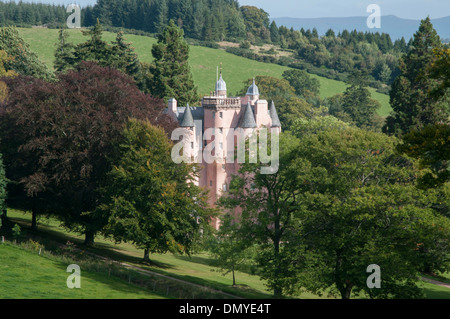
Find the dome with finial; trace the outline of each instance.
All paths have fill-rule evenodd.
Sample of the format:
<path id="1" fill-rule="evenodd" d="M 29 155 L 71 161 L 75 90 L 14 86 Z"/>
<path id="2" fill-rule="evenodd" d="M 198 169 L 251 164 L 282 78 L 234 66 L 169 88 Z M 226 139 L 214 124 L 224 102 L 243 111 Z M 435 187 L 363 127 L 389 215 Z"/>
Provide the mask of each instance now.
<path id="1" fill-rule="evenodd" d="M 246 95 L 259 95 L 259 90 L 255 83 L 255 79 L 253 77 L 253 82 L 251 86 L 249 87 Z"/>
<path id="2" fill-rule="evenodd" d="M 222 73 L 220 73 L 220 77 L 218 81 L 217 80 L 215 90 L 216 92 L 221 91 L 227 91 L 226 84 L 227 83 L 223 80 Z"/>

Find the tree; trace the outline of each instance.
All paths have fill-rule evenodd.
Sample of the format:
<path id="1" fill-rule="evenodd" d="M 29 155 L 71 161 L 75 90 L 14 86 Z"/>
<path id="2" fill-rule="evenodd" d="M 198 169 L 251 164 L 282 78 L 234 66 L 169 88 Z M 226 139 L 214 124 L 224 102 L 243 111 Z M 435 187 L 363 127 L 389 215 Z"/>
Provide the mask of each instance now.
<path id="1" fill-rule="evenodd" d="M 257 261 L 259 268 L 259 273 L 262 278 L 267 280 L 268 287 L 272 289 L 275 297 L 279 298 L 290 291 L 292 282 L 286 278 L 296 277 L 289 261 L 289 251 L 284 249 L 284 243 L 296 237 L 296 231 L 292 226 L 292 214 L 298 207 L 297 199 L 302 193 L 303 178 L 296 175 L 292 175 L 292 171 L 297 167 L 302 167 L 304 163 L 293 157 L 292 150 L 298 145 L 298 140 L 286 134 L 282 133 L 280 137 L 280 170 L 275 174 L 260 174 L 261 163 L 251 164 L 248 159 L 248 148 L 246 153 L 247 157 L 245 162 L 239 170 L 239 175 L 233 176 L 228 193 L 221 197 L 219 202 L 222 207 L 229 209 L 239 206 L 242 210 L 240 225 L 242 235 L 240 240 L 250 245 L 257 245 Z"/>
<path id="2" fill-rule="evenodd" d="M 130 43 L 125 42 L 122 31 L 117 33 L 116 39 L 113 43 L 112 49 L 112 53 L 114 62 L 113 62 L 112 66 L 123 72 L 136 79 L 141 71 L 141 64 L 138 57 Z"/>
<path id="3" fill-rule="evenodd" d="M 57 72 L 63 72 L 67 70 L 71 66 L 74 64 L 75 60 L 74 52 L 73 51 L 74 47 L 72 43 L 68 42 L 69 33 L 65 30 L 62 27 L 59 31 L 58 43 L 56 43 L 55 58 L 54 67 Z"/>
<path id="4" fill-rule="evenodd" d="M 294 70 L 290 70 L 284 71 L 282 77 L 290 83 L 290 85 L 294 88 L 297 95 L 306 98 L 311 96 L 311 94 L 316 97 L 319 93 L 320 89 L 320 83 L 316 78 L 311 78 L 307 72 L 303 70 Z"/>
<path id="5" fill-rule="evenodd" d="M 342 111 L 347 114 L 348 114 L 351 119 L 358 127 L 375 129 L 380 129 L 382 125 L 376 125 L 379 123 L 376 111 L 380 108 L 380 104 L 378 101 L 371 99 L 370 91 L 366 87 L 366 79 L 364 75 L 358 72 L 352 75 L 349 80 L 350 85 L 343 94 L 342 107 Z"/>
<path id="6" fill-rule="evenodd" d="M 7 186 L 7 182 L 1 154 L 0 155 L 0 230 L 2 225 L 5 223 L 5 219 L 6 215 L 5 216 L 6 208 L 6 201 L 7 191 L 6 193 Z"/>
<path id="7" fill-rule="evenodd" d="M 102 27 L 98 19 L 97 20 L 96 25 L 92 29 L 88 30 L 82 30 L 83 35 L 89 37 L 89 38 L 86 42 L 78 44 L 75 48 L 75 63 L 79 63 L 83 61 L 91 61 L 96 63 L 102 66 L 110 66 L 113 61 L 113 54 L 111 45 L 110 45 L 102 39 L 102 35 L 103 31 Z"/>
<path id="8" fill-rule="evenodd" d="M 214 260 L 214 265 L 218 267 L 223 271 L 223 276 L 231 272 L 233 280 L 233 286 L 236 286 L 236 279 L 235 272 L 241 264 L 249 260 L 247 248 L 248 248 L 249 243 L 241 239 L 246 235 L 240 234 L 239 220 L 230 214 L 221 215 L 221 222 L 222 222 L 218 231 L 210 242 L 209 249 L 213 256 Z"/>
<path id="9" fill-rule="evenodd" d="M 29 46 L 19 34 L 18 30 L 14 27 L 9 26 L 0 28 L 0 49 L 6 52 L 8 56 L 13 57 L 13 59 L 6 61 L 5 66 L 8 70 L 12 70 L 19 74 L 36 77 L 47 80 L 54 80 L 54 74 L 49 70 L 45 64 L 41 62 L 36 54 L 30 50 Z"/>
<path id="10" fill-rule="evenodd" d="M 278 28 L 275 21 L 271 21 L 273 22 L 270 25 L 270 29 L 271 40 L 273 44 L 280 44 L 281 39 L 280 36 L 278 29 Z"/>
<path id="11" fill-rule="evenodd" d="M 199 238 L 201 229 L 207 226 L 208 218 L 207 197 L 203 190 L 194 184 L 195 172 L 192 165 L 174 163 L 171 157 L 172 144 L 163 130 L 153 126 L 148 122 L 129 120 L 123 132 L 123 138 L 116 146 L 117 152 L 110 166 L 112 168 L 102 189 L 102 203 L 98 209 L 101 216 L 106 215 L 108 222 L 103 232 L 108 236 L 112 236 L 116 242 L 131 242 L 138 248 L 144 249 L 144 260 L 149 261 L 149 253 L 164 253 L 168 251 L 175 253 L 190 253 L 195 240 Z"/>
<path id="12" fill-rule="evenodd" d="M 299 239 L 290 246 L 292 257 L 291 263 L 304 265 L 297 274 L 299 286 L 317 294 L 336 286 L 336 293 L 343 298 L 350 298 L 352 294 L 363 291 L 372 298 L 404 298 L 421 297 L 422 293 L 417 284 L 419 272 L 430 258 L 420 252 L 424 246 L 446 256 L 448 247 L 450 225 L 448 219 L 432 212 L 437 193 L 430 191 L 418 191 L 414 185 L 417 170 L 414 162 L 397 154 L 395 148 L 397 141 L 380 133 L 371 132 L 352 127 L 325 128 L 321 130 L 295 130 L 300 141 L 292 152 L 306 164 L 291 176 L 304 176 L 306 167 L 311 176 L 303 181 L 310 188 L 304 190 L 297 204 L 298 209 L 293 215 L 293 223 L 298 227 Z M 378 264 L 382 270 L 382 280 L 381 289 L 368 289 L 366 282 L 367 276 L 366 269 L 369 264 Z M 437 263 L 445 269 L 449 268 L 448 262 L 441 258 Z"/>
<path id="13" fill-rule="evenodd" d="M 273 101 L 277 109 L 280 121 L 284 130 L 288 130 L 289 128 L 296 119 L 300 117 L 306 117 L 313 116 L 317 113 L 319 113 L 323 110 L 315 108 L 304 99 L 297 97 L 294 89 L 287 80 L 268 76 L 256 76 L 255 81 L 259 89 L 261 99 L 265 99 L 271 103 L 270 101 Z M 248 88 L 252 83 L 254 79 L 249 79 L 243 83 L 246 85 L 238 93 L 239 96 L 244 96 L 247 92 Z"/>
<path id="14" fill-rule="evenodd" d="M 96 233 L 103 227 L 104 222 L 89 214 L 97 205 L 97 188 L 110 168 L 108 159 L 112 154 L 114 142 L 119 138 L 123 127 L 129 117 L 147 119 L 156 125 L 161 125 L 170 133 L 175 126 L 171 119 L 162 113 L 165 107 L 161 100 L 142 93 L 131 78 L 114 69 L 101 67 L 92 62 L 83 62 L 74 70 L 58 75 L 58 82 L 52 83 L 26 77 L 9 78 L 5 80 L 10 92 L 7 103 L 1 105 L 0 120 L 2 128 L 2 137 L 14 142 L 7 145 L 3 154 L 8 160 L 7 172 L 13 176 L 12 180 L 21 187 L 24 193 L 39 202 L 32 201 L 46 214 L 52 214 L 61 220 L 66 227 L 84 234 L 86 244 L 92 244 Z"/>
<path id="15" fill-rule="evenodd" d="M 383 131 L 389 134 L 394 134 L 398 136 L 405 134 L 414 128 L 419 129 L 428 124 L 433 124 L 443 120 L 447 120 L 449 115 L 448 110 L 443 109 L 443 105 L 435 102 L 430 96 L 429 92 L 437 88 L 438 82 L 434 79 L 430 77 L 429 67 L 435 58 L 432 50 L 442 48 L 442 44 L 438 35 L 431 23 L 429 16 L 426 19 L 422 20 L 419 29 L 414 35 L 408 53 L 401 58 L 399 64 L 400 74 L 394 81 L 390 93 L 390 103 L 393 109 L 392 114 L 387 118 Z"/>
<path id="16" fill-rule="evenodd" d="M 197 102 L 199 98 L 197 92 L 197 88 L 194 83 L 188 60 L 189 56 L 189 46 L 183 38 L 183 31 L 175 25 L 172 19 L 169 24 L 158 37 L 158 42 L 152 46 L 152 54 L 154 58 L 154 63 L 151 68 L 151 72 L 153 76 L 151 88 L 151 93 L 156 96 L 166 100 L 170 98 L 175 98 L 180 105 L 193 104 Z"/>
<path id="17" fill-rule="evenodd" d="M 420 160 L 422 167 L 430 169 L 430 171 L 419 179 L 419 186 L 427 188 L 434 187 L 440 187 L 449 181 L 450 175 L 449 165 L 450 157 L 450 126 L 448 120 L 426 125 L 421 130 L 414 129 L 403 136 L 403 143 L 398 147 L 399 151 L 412 157 Z M 437 103 L 442 104 L 445 113 L 449 114 L 448 90 L 450 82 L 450 49 L 434 50 L 436 60 L 429 66 L 430 72 L 430 76 L 435 79 L 439 80 L 440 85 L 428 92 L 430 97 Z"/>

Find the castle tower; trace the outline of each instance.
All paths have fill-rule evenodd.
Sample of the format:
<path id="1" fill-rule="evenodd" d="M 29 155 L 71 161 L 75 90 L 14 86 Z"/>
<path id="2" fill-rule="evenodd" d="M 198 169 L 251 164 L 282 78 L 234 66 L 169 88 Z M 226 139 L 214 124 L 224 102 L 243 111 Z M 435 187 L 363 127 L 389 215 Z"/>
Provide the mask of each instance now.
<path id="1" fill-rule="evenodd" d="M 178 107 L 176 99 L 169 99 L 167 114 L 171 115 L 178 120 L 179 126 L 186 129 L 186 133 L 183 137 L 184 143 L 184 150 L 189 150 L 188 154 L 194 162 L 201 159 L 201 170 L 197 184 L 209 190 L 209 204 L 214 207 L 218 199 L 228 191 L 232 176 L 238 174 L 239 166 L 238 160 L 235 156 L 235 149 L 241 141 L 240 137 L 250 137 L 255 130 L 263 127 L 276 128 L 277 132 L 281 132 L 281 125 L 273 100 L 269 108 L 267 100 L 260 100 L 260 93 L 254 79 L 252 84 L 248 87 L 247 94 L 243 97 L 227 97 L 227 85 L 223 77 L 222 72 L 218 70 L 214 93 L 202 98 L 201 107 Z M 212 220 L 212 226 L 218 229 L 220 225 L 220 218 Z M 237 217 L 241 212 L 240 208 L 236 208 L 232 213 Z"/>

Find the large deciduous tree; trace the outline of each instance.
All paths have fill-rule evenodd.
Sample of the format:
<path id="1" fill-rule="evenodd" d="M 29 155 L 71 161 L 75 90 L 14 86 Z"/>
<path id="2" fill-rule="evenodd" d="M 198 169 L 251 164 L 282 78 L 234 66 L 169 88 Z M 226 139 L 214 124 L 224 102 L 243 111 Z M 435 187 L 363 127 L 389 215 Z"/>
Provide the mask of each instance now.
<path id="1" fill-rule="evenodd" d="M 129 120 L 122 134 L 123 137 L 116 146 L 116 151 L 111 164 L 112 169 L 109 173 L 102 191 L 102 203 L 96 213 L 106 217 L 108 222 L 103 233 L 114 238 L 116 242 L 132 242 L 137 248 L 144 249 L 144 260 L 149 261 L 149 253 L 164 253 L 168 251 L 176 253 L 190 253 L 195 242 L 200 236 L 201 229 L 207 227 L 209 216 L 209 212 L 206 193 L 193 183 L 196 175 L 193 165 L 183 163 L 175 164 L 171 157 L 172 144 L 163 130 L 152 125 L 147 121 Z"/>
<path id="2" fill-rule="evenodd" d="M 4 154 L 7 160 L 7 172 L 28 196 L 40 200 L 45 199 L 45 204 L 39 204 L 43 212 L 55 215 L 68 227 L 86 234 L 86 244 L 93 244 L 95 234 L 102 226 L 104 221 L 95 219 L 92 215 L 86 214 L 97 206 L 98 200 L 96 190 L 110 168 L 108 158 L 114 150 L 113 145 L 120 137 L 124 125 L 130 117 L 145 119 L 156 125 L 160 125 L 171 132 L 174 124 L 163 112 L 164 106 L 161 100 L 142 93 L 131 78 L 114 69 L 101 67 L 91 62 L 83 62 L 74 70 L 58 75 L 58 82 L 50 83 L 37 79 L 23 76 L 5 80 L 9 90 L 8 100 L 1 107 L 2 140 L 10 141 Z"/>
<path id="3" fill-rule="evenodd" d="M 350 298 L 353 293 L 364 292 L 371 297 L 396 298 L 421 297 L 422 293 L 417 284 L 419 272 L 433 259 L 435 269 L 449 269 L 448 261 L 442 258 L 435 258 L 438 254 L 448 255 L 449 231 L 450 224 L 447 218 L 435 213 L 436 191 L 420 191 L 415 188 L 415 177 L 420 174 L 415 163 L 409 159 L 396 153 L 397 140 L 381 134 L 350 127 L 325 129 L 313 134 L 298 129 L 295 134 L 302 140 L 296 152 L 298 157 L 311 164 L 312 172 L 320 172 L 314 179 L 304 181 L 312 187 L 303 193 L 302 208 L 295 216 L 299 226 L 300 249 L 292 248 L 297 257 L 293 257 L 293 263 L 302 263 L 305 267 L 299 274 L 300 281 L 309 291 L 318 292 L 335 287 L 342 298 Z M 381 289 L 370 289 L 366 283 L 367 275 L 366 268 L 372 264 L 380 265 L 382 273 Z M 433 256 L 425 251 L 440 252 Z M 314 272 L 308 271 L 308 267 L 314 267 Z"/>

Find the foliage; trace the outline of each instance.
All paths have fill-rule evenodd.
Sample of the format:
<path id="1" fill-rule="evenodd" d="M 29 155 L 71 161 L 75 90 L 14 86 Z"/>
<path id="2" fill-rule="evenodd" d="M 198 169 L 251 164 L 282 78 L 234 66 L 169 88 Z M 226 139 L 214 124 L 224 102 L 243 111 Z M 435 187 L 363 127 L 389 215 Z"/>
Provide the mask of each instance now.
<path id="1" fill-rule="evenodd" d="M 283 78 L 286 79 L 295 90 L 296 94 L 301 97 L 307 98 L 311 96 L 311 95 L 315 96 L 319 95 L 320 88 L 320 84 L 318 80 L 310 77 L 310 76 L 306 71 L 302 70 L 288 70 L 282 73 Z"/>
<path id="2" fill-rule="evenodd" d="M 311 166 L 308 170 L 312 174 L 305 181 L 310 187 L 299 202 L 300 209 L 294 214 L 302 235 L 300 241 L 304 246 L 298 249 L 292 248 L 296 253 L 293 263 L 303 263 L 306 270 L 300 272 L 300 285 L 313 292 L 318 293 L 334 286 L 343 298 L 350 298 L 351 294 L 363 291 L 371 297 L 390 298 L 408 298 L 422 296 L 416 284 L 418 272 L 435 257 L 420 253 L 423 246 L 437 251 L 444 257 L 447 253 L 449 219 L 435 214 L 433 208 L 436 201 L 435 193 L 416 190 L 414 183 L 416 173 L 414 163 L 395 153 L 396 140 L 383 135 L 354 128 L 337 129 L 331 128 L 311 134 L 307 132 L 300 135 L 301 141 L 295 151 L 301 159 Z M 366 280 L 368 275 L 365 270 L 369 264 L 378 264 L 382 270 L 382 289 L 367 289 Z M 438 260 L 439 267 L 449 268 L 445 257 Z M 314 267 L 314 274 L 305 272 L 308 267 Z M 304 170 L 299 170 L 295 176 L 306 174 Z"/>
<path id="3" fill-rule="evenodd" d="M 215 260 L 214 265 L 220 268 L 225 275 L 231 272 L 233 279 L 233 286 L 236 286 L 236 280 L 235 271 L 239 269 L 239 266 L 250 259 L 248 255 L 249 255 L 248 247 L 249 243 L 241 240 L 244 234 L 240 233 L 241 229 L 239 225 L 240 223 L 239 218 L 228 213 L 220 216 L 221 220 L 221 224 L 219 229 L 212 239 L 209 241 L 208 248 L 212 254 L 212 255 Z"/>
<path id="4" fill-rule="evenodd" d="M 69 33 L 65 30 L 61 28 L 58 34 L 58 42 L 56 45 L 54 67 L 57 72 L 62 72 L 66 70 L 75 63 L 75 57 L 73 51 L 74 47 L 72 43 L 68 42 Z"/>
<path id="5" fill-rule="evenodd" d="M 428 168 L 431 170 L 419 179 L 419 185 L 420 187 L 430 188 L 442 185 L 450 180 L 450 124 L 437 124 L 425 126 L 421 131 L 414 130 L 403 136 L 403 143 L 398 146 L 399 151 L 412 157 L 420 160 L 420 163 L 423 168 Z"/>
<path id="6" fill-rule="evenodd" d="M 394 135 L 401 136 L 413 129 L 421 129 L 426 125 L 448 120 L 449 114 L 448 105 L 443 104 L 436 101 L 428 94 L 439 87 L 439 82 L 431 77 L 429 68 L 435 59 L 433 50 L 442 48 L 440 39 L 428 18 L 422 20 L 418 31 L 415 34 L 408 53 L 400 59 L 400 74 L 394 81 L 390 94 L 390 103 L 393 109 L 392 113 L 387 119 L 383 131 Z"/>
<path id="7" fill-rule="evenodd" d="M 287 80 L 268 76 L 256 76 L 255 82 L 259 89 L 260 95 L 260 99 L 266 99 L 270 104 L 272 100 L 276 107 L 283 129 L 288 130 L 294 121 L 299 118 L 314 116 L 318 113 L 319 115 L 323 110 L 315 108 L 304 99 L 297 96 L 295 90 Z M 239 96 L 245 96 L 248 88 L 252 83 L 254 79 L 249 79 L 243 83 L 246 85 L 238 93 Z"/>
<path id="8" fill-rule="evenodd" d="M 48 80 L 54 79 L 53 73 L 40 61 L 35 53 L 31 51 L 28 45 L 19 34 L 17 28 L 9 26 L 0 28 L 0 50 L 5 51 L 9 57 L 14 57 L 4 62 L 4 67 L 8 70 L 12 70 L 16 73 Z"/>
<path id="9" fill-rule="evenodd" d="M 233 176 L 228 193 L 220 198 L 220 205 L 228 209 L 238 207 L 242 209 L 240 240 L 247 245 L 257 245 L 257 261 L 260 276 L 268 281 L 267 286 L 272 289 L 275 297 L 280 298 L 287 291 L 292 291 L 292 284 L 285 279 L 294 276 L 289 261 L 289 252 L 284 249 L 284 243 L 290 240 L 296 234 L 296 230 L 292 228 L 292 214 L 298 205 L 296 201 L 303 189 L 299 187 L 299 179 L 290 174 L 294 166 L 303 165 L 302 161 L 296 162 L 296 158 L 292 156 L 291 151 L 299 142 L 288 135 L 280 134 L 280 170 L 275 174 L 260 174 L 261 165 L 249 163 L 248 158 L 239 170 L 239 175 Z"/>
<path id="10" fill-rule="evenodd" d="M 10 91 L 8 102 L 1 107 L 0 120 L 2 128 L 2 140 L 15 141 L 6 145 L 2 143 L 2 152 L 5 157 L 6 172 L 18 189 L 16 199 L 19 203 L 27 198 L 31 200 L 28 209 L 37 204 L 42 213 L 54 214 L 68 227 L 86 234 L 87 243 L 93 243 L 93 234 L 102 227 L 104 221 L 97 220 L 87 213 L 97 206 L 96 188 L 110 169 L 107 159 L 113 150 L 112 144 L 119 138 L 123 126 L 130 117 L 146 119 L 165 128 L 169 133 L 175 125 L 167 116 L 162 114 L 164 107 L 162 101 L 140 92 L 131 78 L 114 69 L 101 67 L 91 62 L 79 64 L 77 69 L 58 75 L 58 82 L 50 83 L 37 79 L 21 76 L 4 80 Z"/>
<path id="11" fill-rule="evenodd" d="M 171 157 L 172 144 L 162 129 L 154 127 L 150 123 L 136 120 L 129 120 L 123 133 L 123 138 L 116 147 L 117 151 L 111 164 L 112 170 L 108 173 L 108 177 L 102 190 L 102 203 L 98 209 L 100 214 L 105 216 L 108 221 L 104 233 L 114 238 L 116 242 L 131 242 L 138 248 L 145 249 L 145 259 L 148 260 L 148 253 L 164 253 L 168 251 L 175 253 L 190 253 L 193 245 L 200 235 L 201 228 L 207 227 L 208 215 L 206 196 L 200 188 L 194 185 L 195 174 L 192 165 L 174 163 Z"/>
<path id="12" fill-rule="evenodd" d="M 3 217 L 3 213 L 6 209 L 6 203 L 7 191 L 6 193 L 7 185 L 7 180 L 5 174 L 4 166 L 3 163 L 2 156 L 0 153 L 0 227 L 1 229 L 1 224 Z"/>
<path id="13" fill-rule="evenodd" d="M 150 71 L 152 75 L 150 91 L 153 95 L 166 100 L 170 98 L 174 98 L 178 101 L 179 105 L 185 105 L 188 103 L 194 104 L 199 100 L 197 88 L 194 84 L 188 59 L 189 57 L 189 46 L 183 38 L 183 31 L 175 25 L 173 21 L 170 21 L 169 26 L 165 28 L 163 32 L 158 37 L 158 42 L 152 46 L 152 54 L 154 58 L 154 62 L 150 67 Z"/>

